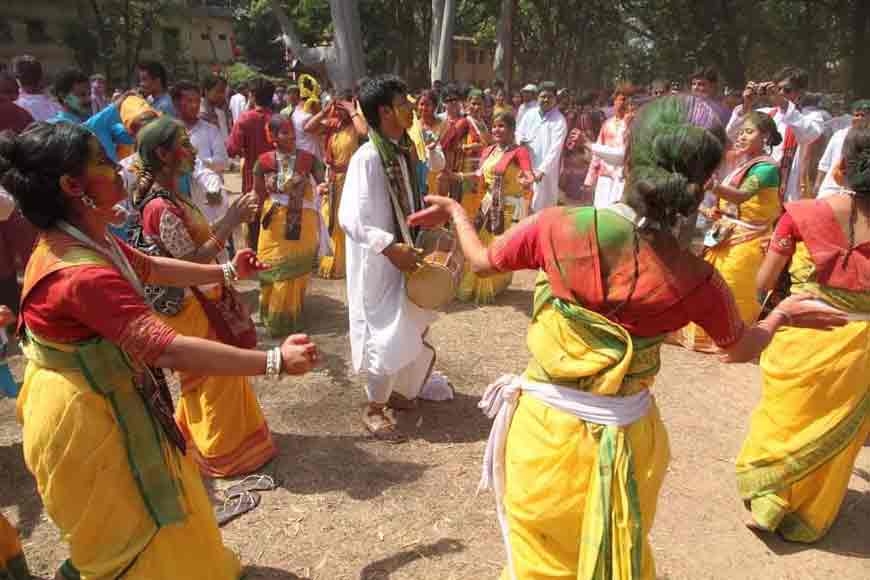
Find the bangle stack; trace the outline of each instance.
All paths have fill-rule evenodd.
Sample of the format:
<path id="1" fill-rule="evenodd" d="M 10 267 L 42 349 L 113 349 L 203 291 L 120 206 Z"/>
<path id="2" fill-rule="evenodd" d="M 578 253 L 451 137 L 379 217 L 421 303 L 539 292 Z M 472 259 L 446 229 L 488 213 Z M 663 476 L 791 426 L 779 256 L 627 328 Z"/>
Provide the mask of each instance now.
<path id="1" fill-rule="evenodd" d="M 238 275 L 236 270 L 232 262 L 226 262 L 221 265 L 222 270 L 224 279 L 224 286 L 231 286 L 234 282 L 238 281 Z"/>
<path id="2" fill-rule="evenodd" d="M 283 358 L 280 347 L 276 347 L 266 351 L 266 370 L 265 375 L 269 378 L 276 379 L 281 375 L 283 364 Z"/>

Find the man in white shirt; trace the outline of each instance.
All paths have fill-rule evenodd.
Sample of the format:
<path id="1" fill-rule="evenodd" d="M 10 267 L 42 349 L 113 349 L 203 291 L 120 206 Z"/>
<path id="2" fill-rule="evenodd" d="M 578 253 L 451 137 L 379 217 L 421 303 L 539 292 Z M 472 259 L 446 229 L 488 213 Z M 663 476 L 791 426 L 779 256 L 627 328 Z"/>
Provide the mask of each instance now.
<path id="1" fill-rule="evenodd" d="M 746 112 L 751 111 L 758 96 L 764 92 L 770 96 L 774 107 L 758 109 L 762 112 L 772 116 L 783 139 L 781 144 L 773 148 L 772 157 L 780 164 L 781 186 L 781 196 L 786 201 L 795 201 L 801 199 L 801 161 L 804 157 L 804 149 L 820 137 L 824 129 L 824 119 L 818 111 L 803 113 L 796 106 L 807 84 L 808 74 L 800 68 L 787 67 L 775 74 L 773 82 L 758 84 L 750 82 L 743 94 L 743 103 L 735 108 L 727 127 L 728 137 L 733 140 L 743 123 Z"/>
<path id="2" fill-rule="evenodd" d="M 20 88 L 19 98 L 14 103 L 29 112 L 35 121 L 45 121 L 55 116 L 63 111 L 63 107 L 52 97 L 44 93 L 43 80 L 43 71 L 41 63 L 34 56 L 25 55 L 14 58 L 11 67 Z"/>
<path id="3" fill-rule="evenodd" d="M 232 115 L 232 120 L 234 124 L 239 117 L 248 107 L 248 100 L 249 88 L 248 83 L 243 82 L 238 86 L 237 91 L 230 99 L 229 104 L 229 108 Z"/>
<path id="4" fill-rule="evenodd" d="M 232 123 L 232 119 L 228 110 L 226 97 L 227 87 L 227 81 L 221 76 L 217 74 L 210 74 L 202 82 L 202 100 L 199 114 L 200 118 L 212 124 L 217 126 L 224 141 L 229 137 L 230 127 Z"/>
<path id="5" fill-rule="evenodd" d="M 842 157 L 842 151 L 845 140 L 850 130 L 854 127 L 866 127 L 870 116 L 870 100 L 858 100 L 852 106 L 852 118 L 851 125 L 838 130 L 832 136 L 819 162 L 816 182 L 817 198 L 823 198 L 841 192 L 844 188 L 834 179 L 832 170 L 840 164 Z"/>
<path id="6" fill-rule="evenodd" d="M 621 199 L 624 187 L 623 164 L 614 164 L 609 162 L 606 157 L 596 154 L 591 162 L 584 184 L 594 190 L 594 206 L 600 208 L 607 207 Z M 613 116 L 606 120 L 600 130 L 597 141 L 600 146 L 616 150 L 625 150 L 627 129 L 631 120 L 630 116 L 633 110 L 632 96 L 634 92 L 633 86 L 626 84 L 622 84 L 617 86 L 613 94 Z"/>
<path id="7" fill-rule="evenodd" d="M 366 80 L 359 89 L 359 103 L 370 129 L 371 139 L 357 150 L 351 159 L 346 177 L 338 219 L 347 236 L 347 289 L 353 364 L 355 371 L 366 370 L 368 403 L 362 419 L 366 427 L 376 438 L 397 442 L 406 438 L 397 431 L 395 420 L 386 409 L 411 409 L 420 395 L 429 393 L 434 383 L 431 371 L 435 356 L 435 350 L 424 341 L 424 335 L 436 316 L 434 312 L 421 309 L 407 298 L 405 274 L 417 268 L 417 253 L 407 242 L 410 236 L 405 219 L 409 213 L 421 209 L 422 201 L 416 189 L 414 175 L 415 168 L 410 165 L 409 153 L 413 146 L 406 133 L 413 121 L 413 112 L 404 81 L 393 75 L 383 75 Z M 393 178 L 388 180 L 385 165 L 390 167 Z"/>
<path id="8" fill-rule="evenodd" d="M 558 183 L 562 148 L 567 135 L 567 122 L 556 106 L 556 85 L 551 82 L 542 82 L 538 96 L 538 107 L 527 112 L 518 126 L 516 138 L 519 144 L 527 146 L 531 154 L 533 169 L 535 176 L 531 209 L 532 213 L 557 205 L 559 194 Z"/>
<path id="9" fill-rule="evenodd" d="M 531 83 L 524 86 L 521 90 L 521 94 L 523 101 L 518 110 L 516 121 L 518 127 L 525 114 L 531 110 L 538 108 L 539 104 L 537 99 L 539 91 L 537 86 Z"/>
<path id="10" fill-rule="evenodd" d="M 193 173 L 191 177 L 191 198 L 207 218 L 210 223 L 214 223 L 224 216 L 228 208 L 228 202 L 223 189 L 223 174 L 229 161 L 223 138 L 218 127 L 200 118 L 201 97 L 199 87 L 194 83 L 187 81 L 180 81 L 173 86 L 172 93 L 173 102 L 180 119 L 187 127 L 191 142 L 198 152 Z"/>

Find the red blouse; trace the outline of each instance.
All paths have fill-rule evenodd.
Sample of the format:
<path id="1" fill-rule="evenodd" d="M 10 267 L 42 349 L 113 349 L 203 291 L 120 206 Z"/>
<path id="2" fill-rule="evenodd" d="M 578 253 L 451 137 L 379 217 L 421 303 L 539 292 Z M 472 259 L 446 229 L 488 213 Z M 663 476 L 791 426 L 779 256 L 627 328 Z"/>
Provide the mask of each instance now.
<path id="1" fill-rule="evenodd" d="M 593 231 L 579 232 L 576 224 L 576 209 L 551 208 L 525 220 L 510 230 L 488 248 L 489 261 L 497 271 L 541 269 L 547 274 L 555 296 L 603 314 L 624 327 L 634 336 L 651 337 L 678 330 L 690 322 L 698 323 L 721 348 L 731 346 L 742 336 L 744 329 L 733 295 L 717 271 L 698 258 L 657 239 L 655 254 L 647 241 L 642 242 L 638 254 L 638 279 L 630 300 L 615 313 L 610 314 L 628 295 L 634 272 L 633 248 L 607 248 L 608 252 L 624 252 L 625 258 L 608 273 L 598 249 L 609 243 L 602 234 Z"/>
<path id="2" fill-rule="evenodd" d="M 44 276 L 23 299 L 22 318 L 27 328 L 36 335 L 51 341 L 63 343 L 76 342 L 100 336 L 116 344 L 126 352 L 146 364 L 153 364 L 176 337 L 176 332 L 156 317 L 125 277 L 113 267 L 101 265 L 82 265 L 68 267 Z M 122 243 L 121 247 L 140 277 L 147 279 L 149 264 L 147 257 Z"/>

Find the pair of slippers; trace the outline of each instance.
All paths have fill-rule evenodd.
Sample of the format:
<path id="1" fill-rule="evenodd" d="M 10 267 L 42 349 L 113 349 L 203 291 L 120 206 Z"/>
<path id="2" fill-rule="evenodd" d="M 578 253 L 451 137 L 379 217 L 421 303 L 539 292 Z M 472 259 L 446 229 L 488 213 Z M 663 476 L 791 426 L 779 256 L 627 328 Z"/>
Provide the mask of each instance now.
<path id="1" fill-rule="evenodd" d="M 270 491 L 276 489 L 277 484 L 271 476 L 263 474 L 254 474 L 247 477 L 223 490 L 225 498 L 224 503 L 216 508 L 215 515 L 219 526 L 223 526 L 241 515 L 254 509 L 260 504 L 260 491 Z"/>

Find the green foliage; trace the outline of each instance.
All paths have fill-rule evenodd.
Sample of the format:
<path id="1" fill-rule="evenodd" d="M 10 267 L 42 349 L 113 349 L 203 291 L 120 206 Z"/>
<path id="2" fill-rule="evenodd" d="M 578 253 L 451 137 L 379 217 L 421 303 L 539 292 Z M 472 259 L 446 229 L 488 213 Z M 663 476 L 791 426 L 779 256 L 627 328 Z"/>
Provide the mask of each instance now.
<path id="1" fill-rule="evenodd" d="M 861 74 L 870 37 L 870 1 L 853 0 L 517 0 L 514 27 L 515 83 L 552 78 L 564 86 L 595 88 L 608 87 L 623 79 L 643 85 L 657 78 L 687 82 L 692 71 L 703 65 L 717 66 L 724 84 L 739 88 L 748 80 L 766 78 L 784 65 L 799 65 L 809 70 L 813 88 L 847 88 L 870 96 L 870 76 Z M 368 69 L 373 72 L 398 71 L 414 85 L 427 84 L 431 5 L 428 0 L 358 0 Z M 279 74 L 284 66 L 282 46 L 272 41 L 279 37 L 279 26 L 270 12 L 269 0 L 242 0 L 237 3 L 237 37 L 249 62 L 272 74 Z M 456 34 L 472 36 L 482 43 L 494 43 L 502 0 L 457 0 Z M 281 0 L 304 43 L 330 42 L 332 33 L 328 0 Z"/>
<path id="2" fill-rule="evenodd" d="M 242 83 L 248 82 L 261 75 L 261 72 L 245 63 L 237 62 L 225 69 L 224 73 L 230 86 L 235 87 Z"/>
<path id="3" fill-rule="evenodd" d="M 167 15 L 174 4 L 173 0 L 78 0 L 80 20 L 70 20 L 63 31 L 61 42 L 72 51 L 78 66 L 89 72 L 98 70 L 114 81 L 124 84 L 132 80 L 134 69 L 148 36 L 152 34 L 161 18 Z M 180 52 L 176 50 L 166 56 L 173 62 L 181 58 Z"/>

